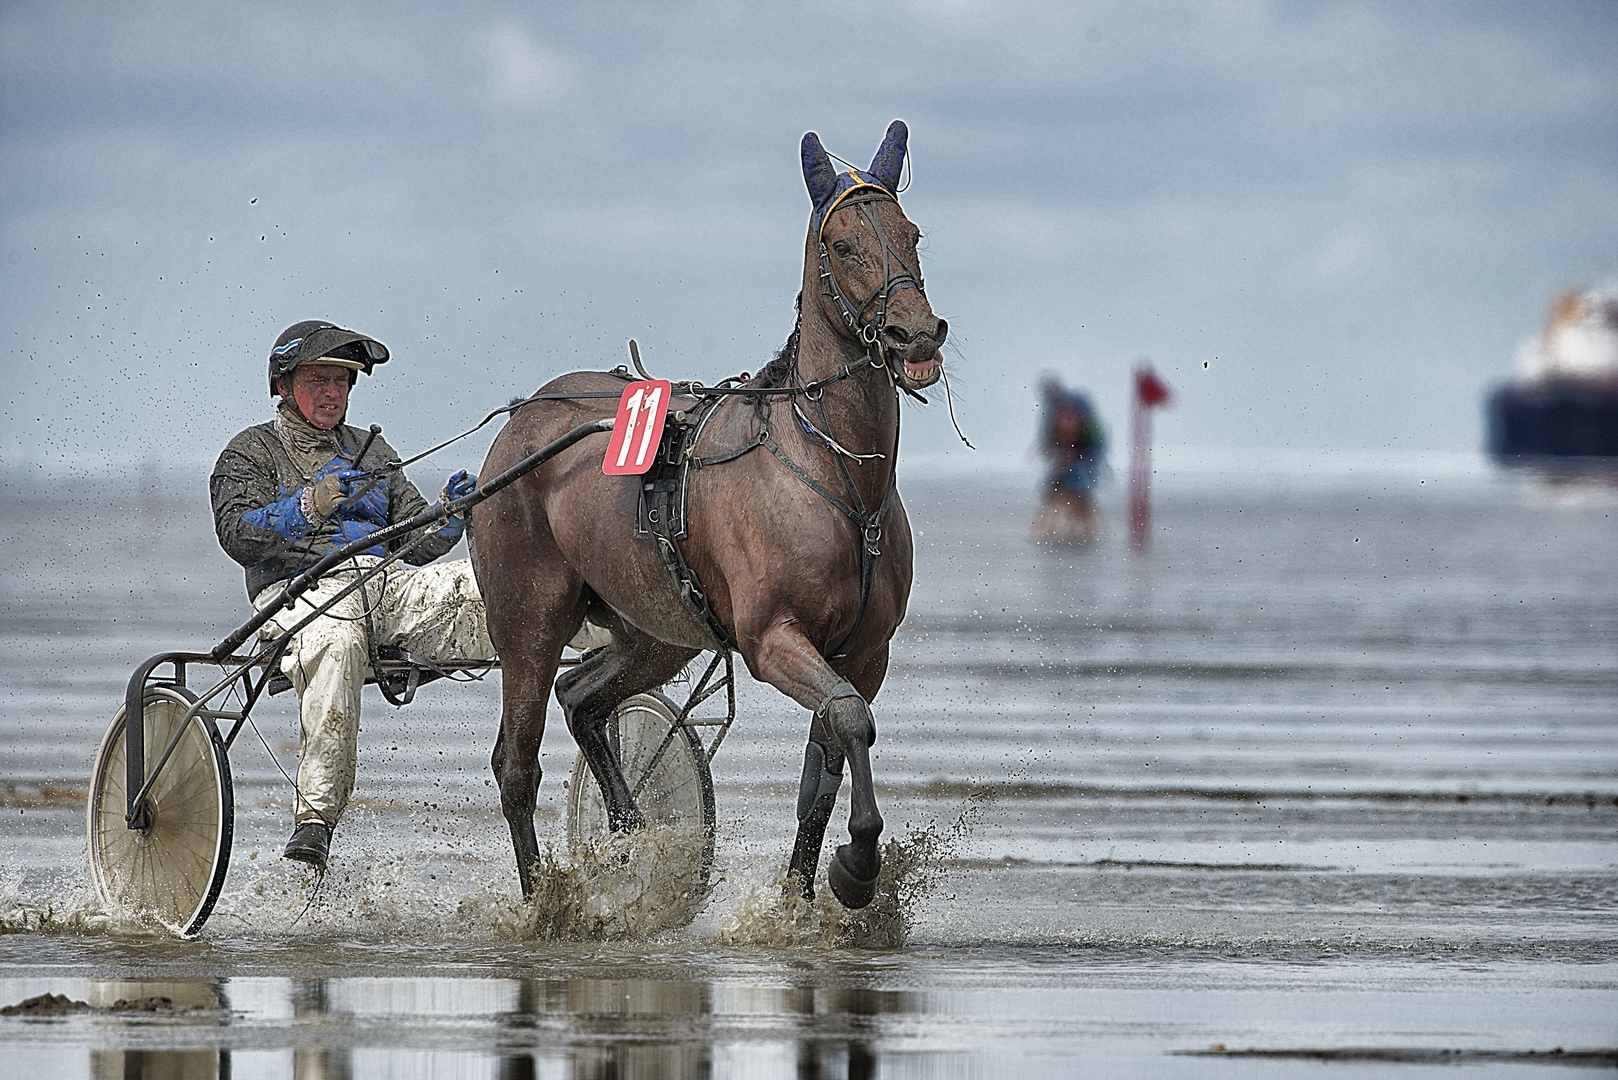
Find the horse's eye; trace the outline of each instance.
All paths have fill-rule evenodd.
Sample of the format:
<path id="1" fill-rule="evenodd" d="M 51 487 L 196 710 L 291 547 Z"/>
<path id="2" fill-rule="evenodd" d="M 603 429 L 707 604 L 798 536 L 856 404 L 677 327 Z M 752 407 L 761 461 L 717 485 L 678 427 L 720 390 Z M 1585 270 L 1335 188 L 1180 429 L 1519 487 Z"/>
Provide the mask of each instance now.
<path id="1" fill-rule="evenodd" d="M 847 240 L 838 240 L 832 245 L 835 252 L 839 258 L 848 258 L 852 252 L 852 246 Z"/>

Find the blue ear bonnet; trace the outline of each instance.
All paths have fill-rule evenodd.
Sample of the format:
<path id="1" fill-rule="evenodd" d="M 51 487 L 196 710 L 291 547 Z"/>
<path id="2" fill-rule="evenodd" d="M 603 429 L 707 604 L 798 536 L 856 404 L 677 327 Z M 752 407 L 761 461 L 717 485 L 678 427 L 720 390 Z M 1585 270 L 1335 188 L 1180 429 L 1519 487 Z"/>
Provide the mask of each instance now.
<path id="1" fill-rule="evenodd" d="M 868 171 L 852 170 L 837 174 L 816 133 L 810 132 L 803 137 L 801 148 L 804 174 L 813 209 L 809 230 L 818 243 L 827 217 L 847 195 L 860 188 L 875 188 L 895 200 L 906 151 L 908 131 L 903 121 L 895 120 L 889 127 Z"/>

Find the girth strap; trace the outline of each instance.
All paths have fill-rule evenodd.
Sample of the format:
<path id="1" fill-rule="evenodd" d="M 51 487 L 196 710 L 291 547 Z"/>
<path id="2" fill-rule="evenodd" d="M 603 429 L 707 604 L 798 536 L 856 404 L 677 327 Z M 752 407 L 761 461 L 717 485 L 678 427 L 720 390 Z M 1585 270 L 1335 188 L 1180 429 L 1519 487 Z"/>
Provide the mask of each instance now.
<path id="1" fill-rule="evenodd" d="M 696 576 L 684 559 L 675 540 L 659 533 L 654 538 L 659 559 L 683 605 L 703 624 L 719 651 L 728 652 L 737 650 L 737 643 L 724 625 L 714 614 Z"/>
<path id="2" fill-rule="evenodd" d="M 736 640 L 713 612 L 694 571 L 687 564 L 677 542 L 686 536 L 686 495 L 691 471 L 735 461 L 762 445 L 794 475 L 856 525 L 860 532 L 860 605 L 853 625 L 826 657 L 833 665 L 845 660 L 866 616 L 872 594 L 883 525 L 897 492 L 897 461 L 893 462 L 883 499 L 874 512 L 868 510 L 842 457 L 845 451 L 793 409 L 806 431 L 826 441 L 853 504 L 821 484 L 787 455 L 771 436 L 766 422 L 756 436 L 739 446 L 704 458 L 693 455 L 701 436 L 716 415 L 722 398 L 704 396 L 696 408 L 664 435 L 666 442 L 642 487 L 643 506 L 658 495 L 659 513 L 647 506 L 635 536 L 654 539 L 658 558 L 684 607 L 706 628 L 719 650 L 736 650 Z M 862 360 L 845 366 L 832 376 L 806 386 L 769 388 L 789 395 L 802 394 L 818 404 L 824 424 L 825 412 L 818 389 L 870 367 L 888 371 L 874 347 Z M 796 374 L 796 352 L 794 348 L 791 371 Z M 893 452 L 897 454 L 898 434 L 896 429 Z"/>
<path id="3" fill-rule="evenodd" d="M 682 605 L 705 627 L 719 652 L 735 651 L 736 641 L 711 609 L 705 591 L 680 550 L 678 541 L 687 536 L 686 498 L 690 469 L 735 459 L 755 447 L 747 446 L 708 460 L 692 458 L 690 452 L 716 412 L 721 398 L 704 399 L 683 423 L 667 428 L 655 465 L 643 481 L 641 518 L 647 531 L 637 528 L 636 536 L 653 538 L 658 558 Z"/>

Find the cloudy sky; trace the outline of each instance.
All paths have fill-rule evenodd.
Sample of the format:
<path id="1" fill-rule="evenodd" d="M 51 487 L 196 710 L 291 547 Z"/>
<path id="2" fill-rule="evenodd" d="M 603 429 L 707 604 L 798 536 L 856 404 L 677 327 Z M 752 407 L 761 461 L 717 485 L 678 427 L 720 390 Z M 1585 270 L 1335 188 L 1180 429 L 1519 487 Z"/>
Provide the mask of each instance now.
<path id="1" fill-rule="evenodd" d="M 1047 0 L 743 3 L 262 3 L 246 5 L 8 0 L 0 11 L 0 459 L 6 469 L 115 467 L 135 462 L 207 463 L 236 429 L 269 416 L 265 355 L 280 329 L 303 318 L 327 318 L 383 339 L 395 358 L 357 392 L 350 419 L 381 424 L 401 451 L 424 448 L 566 369 L 617 365 L 635 336 L 656 374 L 709 379 L 760 366 L 790 329 L 808 209 L 796 147 L 807 129 L 862 166 L 895 116 L 911 126 L 914 180 L 902 203 L 922 229 L 929 296 L 951 325 L 959 418 L 988 461 L 1017 461 L 1029 447 L 1035 379 L 1047 369 L 1094 391 L 1122 449 L 1130 366 L 1148 356 L 1179 394 L 1158 425 L 1164 444 L 1209 450 L 1398 455 L 1476 450 L 1482 400 L 1560 288 L 1618 274 L 1618 4 L 1051 3 Z M 938 405 L 906 414 L 906 457 L 935 465 L 961 456 Z"/>

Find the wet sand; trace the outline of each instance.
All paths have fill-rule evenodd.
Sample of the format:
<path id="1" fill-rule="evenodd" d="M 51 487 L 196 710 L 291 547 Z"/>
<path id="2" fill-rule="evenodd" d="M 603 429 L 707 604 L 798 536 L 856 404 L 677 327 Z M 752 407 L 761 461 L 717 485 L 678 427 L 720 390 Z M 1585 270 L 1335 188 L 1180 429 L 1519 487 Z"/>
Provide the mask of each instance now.
<path id="1" fill-rule="evenodd" d="M 239 575 L 214 546 L 202 493 L 153 486 L 44 493 L 13 483 L 0 588 L 0 928 L 0 1006 L 54 993 L 85 1004 L 57 1017 L 0 1016 L 0 1045 L 18 1075 L 449 1076 L 850 1076 L 1287 1075 L 1323 1067 L 1381 1076 L 1437 1062 L 1504 1076 L 1613 1064 L 1618 1020 L 1618 505 L 1553 505 L 1503 482 L 1430 486 L 1399 479 L 1331 491 L 1163 494 L 1152 553 L 1133 557 L 1114 533 L 1092 550 L 1038 549 L 1021 537 L 1032 501 L 1018 486 L 980 480 L 903 486 L 919 535 L 916 590 L 877 712 L 875 766 L 888 832 L 919 859 L 895 915 L 850 945 L 825 911 L 784 925 L 771 891 L 788 849 L 805 717 L 768 687 L 741 686 L 741 717 L 715 762 L 722 878 L 691 926 L 642 940 L 542 941 L 526 932 L 487 760 L 499 707 L 495 683 L 429 687 L 397 713 L 368 690 L 356 804 L 338 835 L 332 872 L 310 905 L 309 875 L 277 858 L 289 822 L 286 784 L 251 731 L 232 749 L 239 827 L 225 893 L 201 940 L 186 943 L 120 926 L 93 902 L 83 866 L 83 793 L 91 757 L 134 663 L 163 648 L 212 645 L 246 615 Z M 572 747 L 559 721 L 546 734 L 539 831 L 559 843 Z M 284 767 L 293 763 L 293 702 L 272 699 L 254 717 Z M 111 1011 L 113 1003 L 167 997 L 174 1007 Z"/>

